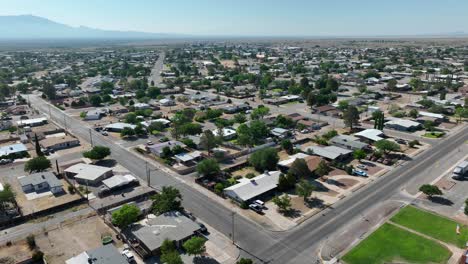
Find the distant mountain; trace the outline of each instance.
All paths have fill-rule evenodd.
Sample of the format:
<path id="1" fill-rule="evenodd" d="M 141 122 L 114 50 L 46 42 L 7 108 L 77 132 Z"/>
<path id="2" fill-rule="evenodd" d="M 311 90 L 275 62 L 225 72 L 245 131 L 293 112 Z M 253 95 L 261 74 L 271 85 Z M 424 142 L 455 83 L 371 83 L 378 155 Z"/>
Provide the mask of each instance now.
<path id="1" fill-rule="evenodd" d="M 119 31 L 95 29 L 81 26 L 79 27 L 74 27 L 56 22 L 45 18 L 31 15 L 19 15 L 17 16 L 0 16 L 0 39 L 85 39 L 158 39 L 177 38 L 188 37 L 183 35 L 177 34 L 151 33 L 132 31 Z"/>

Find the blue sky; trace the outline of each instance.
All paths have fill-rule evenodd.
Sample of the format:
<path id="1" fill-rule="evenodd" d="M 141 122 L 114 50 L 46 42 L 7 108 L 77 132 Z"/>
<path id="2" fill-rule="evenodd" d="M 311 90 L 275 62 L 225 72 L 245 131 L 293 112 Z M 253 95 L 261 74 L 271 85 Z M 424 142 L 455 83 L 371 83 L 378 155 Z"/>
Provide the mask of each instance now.
<path id="1" fill-rule="evenodd" d="M 151 32 L 209 35 L 283 36 L 361 36 L 429 34 L 447 33 L 461 31 L 468 32 L 468 0 L 310 0 L 138 0 L 0 0 L 0 15 L 8 15 L 31 14 L 48 18 L 55 21 L 74 26 L 82 25 L 96 28 L 118 30 L 133 30 Z"/>

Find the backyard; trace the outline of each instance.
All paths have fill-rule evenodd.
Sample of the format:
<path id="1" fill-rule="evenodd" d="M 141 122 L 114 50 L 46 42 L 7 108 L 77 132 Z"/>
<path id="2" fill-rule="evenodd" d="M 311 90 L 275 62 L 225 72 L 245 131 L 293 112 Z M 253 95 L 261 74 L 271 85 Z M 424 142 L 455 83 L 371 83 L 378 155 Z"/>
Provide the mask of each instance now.
<path id="1" fill-rule="evenodd" d="M 386 223 L 364 240 L 357 246 L 347 253 L 342 259 L 349 264 L 375 264 L 395 262 L 424 263 L 446 263 L 452 253 L 442 245 L 435 242 L 402 229 L 391 224 Z"/>

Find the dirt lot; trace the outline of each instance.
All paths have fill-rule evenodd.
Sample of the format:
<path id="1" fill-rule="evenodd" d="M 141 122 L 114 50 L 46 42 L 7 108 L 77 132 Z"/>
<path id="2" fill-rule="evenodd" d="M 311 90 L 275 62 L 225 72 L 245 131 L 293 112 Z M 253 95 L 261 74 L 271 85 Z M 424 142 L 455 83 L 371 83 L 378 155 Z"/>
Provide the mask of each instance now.
<path id="1" fill-rule="evenodd" d="M 97 216 L 93 216 L 85 219 L 62 224 L 59 229 L 51 230 L 46 234 L 36 235 L 36 242 L 39 247 L 47 256 L 48 263 L 53 264 L 58 263 L 62 264 L 66 260 L 83 252 L 83 251 L 96 248 L 102 245 L 101 240 L 101 236 L 107 235 L 111 235 L 113 236 L 116 247 L 122 246 L 121 241 L 117 240 L 113 231 Z"/>
<path id="2" fill-rule="evenodd" d="M 254 168 L 249 166 L 233 172 L 232 175 L 235 176 L 240 176 L 245 177 L 248 173 L 252 173 L 257 176 L 257 175 L 261 174 L 254 169 Z"/>
<path id="3" fill-rule="evenodd" d="M 72 194 L 68 193 L 68 183 L 62 179 L 63 187 L 65 193 L 60 195 L 54 195 L 50 192 L 46 195 L 32 200 L 28 200 L 25 194 L 22 190 L 17 179 L 12 179 L 10 183 L 14 190 L 16 194 L 16 200 L 21 208 L 24 215 L 30 214 L 34 212 L 40 211 L 45 209 L 53 207 L 76 200 L 80 199 L 80 196 L 77 194 Z"/>
<path id="4" fill-rule="evenodd" d="M 15 261 L 11 263 L 17 263 L 21 261 L 23 261 L 30 258 L 31 257 L 33 252 L 30 250 L 25 239 L 12 244 L 11 246 L 4 246 L 0 247 L 0 258 L 7 257 L 8 257 Z M 0 263 L 4 263 L 1 260 L 0 261 Z M 5 262 L 8 263 L 10 262 Z"/>

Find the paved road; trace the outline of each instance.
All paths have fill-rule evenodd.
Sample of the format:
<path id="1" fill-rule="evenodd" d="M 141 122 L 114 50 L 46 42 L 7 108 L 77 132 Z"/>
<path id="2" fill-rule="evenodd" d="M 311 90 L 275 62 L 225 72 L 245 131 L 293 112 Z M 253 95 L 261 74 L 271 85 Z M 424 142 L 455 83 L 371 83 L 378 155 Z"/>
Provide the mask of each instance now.
<path id="1" fill-rule="evenodd" d="M 271 232 L 247 219 L 237 216 L 235 218 L 235 238 L 240 247 L 259 257 L 263 262 L 274 263 L 315 263 L 317 248 L 321 240 L 335 232 L 338 227 L 346 226 L 349 220 L 360 217 L 371 207 L 384 201 L 399 190 L 406 183 L 437 161 L 443 160 L 445 155 L 468 140 L 468 128 L 465 127 L 445 139 L 435 144 L 433 149 L 418 156 L 415 160 L 397 168 L 352 196 L 338 203 L 331 209 L 325 211 L 323 215 L 319 215 L 308 220 L 292 230 L 285 232 Z M 184 198 L 183 206 L 214 228 L 227 235 L 231 234 L 232 226 L 231 210 L 212 200 L 163 171 L 159 170 L 151 165 L 147 165 L 154 171 L 151 175 L 151 184 L 157 188 L 167 185 L 175 186 L 180 189 Z M 62 125 L 65 120 L 69 129 L 76 135 L 88 141 L 91 133 L 95 145 L 104 145 L 111 148 L 113 158 L 136 175 L 144 179 L 145 171 L 145 162 L 134 154 L 117 145 L 109 138 L 104 137 L 88 128 L 78 121 L 69 117 L 62 111 L 54 107 L 50 107 L 51 118 Z M 30 96 L 31 104 L 44 113 L 49 113 L 48 103 L 36 96 Z M 245 251 L 243 255 L 249 255 Z"/>
<path id="2" fill-rule="evenodd" d="M 148 78 L 148 82 L 151 86 L 151 81 L 155 82 L 154 83 L 154 86 L 157 86 L 162 83 L 162 78 L 161 74 L 160 74 L 163 69 L 165 56 L 165 52 L 163 50 L 159 55 L 158 59 L 155 63 L 151 71 L 150 77 Z"/>

